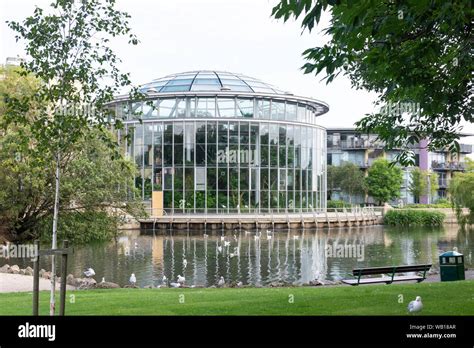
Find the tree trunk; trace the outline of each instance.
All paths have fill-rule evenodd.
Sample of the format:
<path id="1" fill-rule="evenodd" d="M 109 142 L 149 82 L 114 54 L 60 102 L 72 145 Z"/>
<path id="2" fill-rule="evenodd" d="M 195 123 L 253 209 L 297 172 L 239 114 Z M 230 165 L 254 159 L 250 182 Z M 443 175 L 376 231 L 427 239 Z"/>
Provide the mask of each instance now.
<path id="1" fill-rule="evenodd" d="M 57 249 L 57 228 L 59 209 L 59 199 L 60 177 L 60 158 L 61 154 L 59 149 L 56 154 L 55 182 L 55 196 L 54 207 L 53 220 L 52 243 L 52 249 Z M 55 256 L 54 253 L 51 257 L 52 266 L 51 275 L 51 283 L 50 306 L 50 316 L 54 316 L 55 312 L 55 296 L 56 274 Z"/>

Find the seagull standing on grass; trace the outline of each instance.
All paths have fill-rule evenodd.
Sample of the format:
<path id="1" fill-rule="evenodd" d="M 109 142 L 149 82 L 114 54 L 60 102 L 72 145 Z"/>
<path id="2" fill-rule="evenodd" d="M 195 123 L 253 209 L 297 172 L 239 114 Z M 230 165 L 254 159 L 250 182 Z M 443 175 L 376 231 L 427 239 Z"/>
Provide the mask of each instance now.
<path id="1" fill-rule="evenodd" d="M 420 295 L 419 297 L 418 295 L 415 300 L 410 302 L 408 306 L 408 311 L 411 313 L 419 312 L 422 310 L 423 306 Z"/>
<path id="2" fill-rule="evenodd" d="M 130 284 L 134 286 L 136 285 L 136 277 L 134 273 L 132 273 L 129 279 Z"/>
<path id="3" fill-rule="evenodd" d="M 90 267 L 84 272 L 84 274 L 87 278 L 91 278 L 92 277 L 96 274 L 94 270 Z"/>
<path id="4" fill-rule="evenodd" d="M 218 282 L 218 287 L 223 287 L 225 285 L 225 281 L 223 276 L 221 276 L 219 281 Z"/>

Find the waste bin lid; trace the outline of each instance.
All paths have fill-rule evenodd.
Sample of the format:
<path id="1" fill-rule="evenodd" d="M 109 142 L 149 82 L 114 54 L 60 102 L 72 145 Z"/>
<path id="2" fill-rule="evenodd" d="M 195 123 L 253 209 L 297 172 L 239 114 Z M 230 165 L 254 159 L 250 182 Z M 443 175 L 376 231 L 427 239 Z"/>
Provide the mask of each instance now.
<path id="1" fill-rule="evenodd" d="M 446 252 L 445 252 L 439 255 L 440 256 L 447 257 L 458 256 L 462 256 L 464 255 L 456 251 L 448 251 Z"/>

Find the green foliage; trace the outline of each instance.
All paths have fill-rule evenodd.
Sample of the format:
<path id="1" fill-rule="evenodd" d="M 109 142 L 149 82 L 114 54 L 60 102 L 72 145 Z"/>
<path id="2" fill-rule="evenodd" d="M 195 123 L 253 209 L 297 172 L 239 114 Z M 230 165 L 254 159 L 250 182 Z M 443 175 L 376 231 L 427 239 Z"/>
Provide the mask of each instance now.
<path id="1" fill-rule="evenodd" d="M 468 158 L 466 158 L 467 168 L 465 173 L 456 173 L 450 183 L 449 190 L 453 204 L 455 209 L 458 222 L 464 227 L 466 224 L 473 225 L 474 223 L 474 162 Z M 468 214 L 463 213 L 463 208 L 467 208 Z"/>
<path id="2" fill-rule="evenodd" d="M 327 180 L 328 184 L 328 190 L 332 196 L 333 191 L 338 189 L 344 194 L 348 197 L 349 204 L 351 201 L 353 196 L 359 194 L 364 193 L 366 189 L 364 175 L 357 165 L 349 162 L 346 162 L 339 166 L 328 166 Z"/>
<path id="3" fill-rule="evenodd" d="M 327 203 L 327 208 L 333 208 L 331 209 L 338 208 L 345 208 L 343 207 L 350 208 L 351 206 L 352 205 L 341 200 L 328 200 Z"/>
<path id="4" fill-rule="evenodd" d="M 416 168 L 410 172 L 411 181 L 409 185 L 409 190 L 415 198 L 419 200 L 421 196 L 425 196 L 429 195 L 433 196 L 439 188 L 438 181 L 438 175 L 434 172 L 430 173 L 427 171 Z"/>
<path id="5" fill-rule="evenodd" d="M 413 209 L 422 208 L 435 208 L 433 209 L 440 208 L 444 209 L 448 208 L 452 208 L 452 204 L 448 202 L 447 203 L 443 203 L 427 204 L 408 204 L 403 207 L 408 208 L 415 208 Z"/>
<path id="6" fill-rule="evenodd" d="M 388 149 L 399 148 L 404 150 L 398 158 L 403 164 L 414 164 L 414 151 L 409 147 L 424 139 L 431 139 L 428 145 L 430 150 L 448 147 L 454 152 L 458 147 L 457 125 L 462 121 L 474 122 L 471 73 L 474 68 L 474 57 L 467 47 L 471 47 L 472 33 L 472 3 L 467 1 L 376 1 L 281 0 L 273 9 L 272 16 L 285 19 L 302 17 L 302 28 L 310 31 L 317 28 L 320 23 L 322 12 L 327 12 L 332 17 L 329 26 L 322 31 L 329 36 L 329 42 L 321 46 L 307 49 L 303 54 L 307 62 L 302 68 L 305 73 L 324 74 L 328 84 L 341 73 L 349 77 L 354 88 L 370 90 L 378 94 L 378 105 L 399 107 L 401 103 L 411 103 L 405 116 L 395 110 L 368 115 L 356 124 L 361 131 L 378 134 Z"/>
<path id="7" fill-rule="evenodd" d="M 119 151 L 118 147 L 111 149 L 109 144 L 115 142 L 114 136 L 106 131 L 89 130 L 64 152 L 60 162 L 62 174 L 62 185 L 60 195 L 60 209 L 65 212 L 60 216 L 73 220 L 77 213 L 87 217 L 91 233 L 98 226 L 103 226 L 104 221 L 112 221 L 111 226 L 115 226 L 120 215 L 129 214 L 137 216 L 143 215 L 142 203 L 130 199 L 127 203 L 122 203 L 134 193 L 133 179 L 136 169 L 133 163 L 121 157 L 111 160 L 115 153 Z M 18 241 L 39 237 L 46 238 L 47 234 L 43 236 L 44 227 L 51 218 L 54 207 L 55 160 L 46 153 L 35 151 L 34 147 L 37 143 L 33 137 L 30 125 L 20 125 L 6 124 L 5 117 L 6 104 L 0 99 L 0 124 L 4 127 L 0 139 L 0 235 L 5 235 L 9 240 Z M 0 82 L 0 93 L 8 93 L 17 97 L 30 95 L 40 83 L 30 75 L 17 74 L 21 69 L 9 69 L 0 70 L 4 77 Z M 72 240 L 85 240 L 91 237 L 86 235 L 68 239 Z M 72 226 L 70 221 L 65 221 L 63 227 Z M 109 220 L 102 217 L 106 212 Z M 69 230 L 58 232 L 68 234 Z M 104 137 L 108 137 L 108 142 L 103 141 Z M 29 113 L 37 112 L 32 109 Z"/>
<path id="8" fill-rule="evenodd" d="M 445 214 L 441 212 L 433 211 L 418 210 L 406 209 L 389 210 L 384 216 L 384 223 L 388 225 L 401 226 L 439 226 L 443 224 L 445 216 Z"/>
<path id="9" fill-rule="evenodd" d="M 117 236 L 117 230 L 122 219 L 118 216 L 112 215 L 105 212 L 85 211 L 87 212 L 74 212 L 61 214 L 58 224 L 58 240 L 67 240 L 75 245 L 101 241 L 108 241 Z M 51 233 L 52 215 L 47 218 L 42 219 L 38 225 L 37 230 L 41 240 L 50 242 L 52 237 Z"/>
<path id="10" fill-rule="evenodd" d="M 381 204 L 393 199 L 400 197 L 400 190 L 403 180 L 402 170 L 397 166 L 391 165 L 389 161 L 381 158 L 374 161 L 371 167 L 369 168 L 367 177 L 365 177 L 368 194 L 378 201 Z"/>

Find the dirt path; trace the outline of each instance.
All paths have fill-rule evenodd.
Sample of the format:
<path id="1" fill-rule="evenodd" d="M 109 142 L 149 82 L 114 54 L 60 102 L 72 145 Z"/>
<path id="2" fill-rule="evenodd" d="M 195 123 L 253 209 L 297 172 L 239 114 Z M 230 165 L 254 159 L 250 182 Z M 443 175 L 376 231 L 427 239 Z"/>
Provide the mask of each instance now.
<path id="1" fill-rule="evenodd" d="M 33 277 L 25 275 L 15 274 L 0 273 L 0 293 L 9 292 L 32 292 L 33 286 Z M 39 283 L 39 290 L 50 290 L 51 284 L 49 279 L 40 278 Z M 74 287 L 67 285 L 67 289 L 70 290 L 76 289 Z M 57 283 L 56 286 L 58 291 L 61 284 Z"/>

